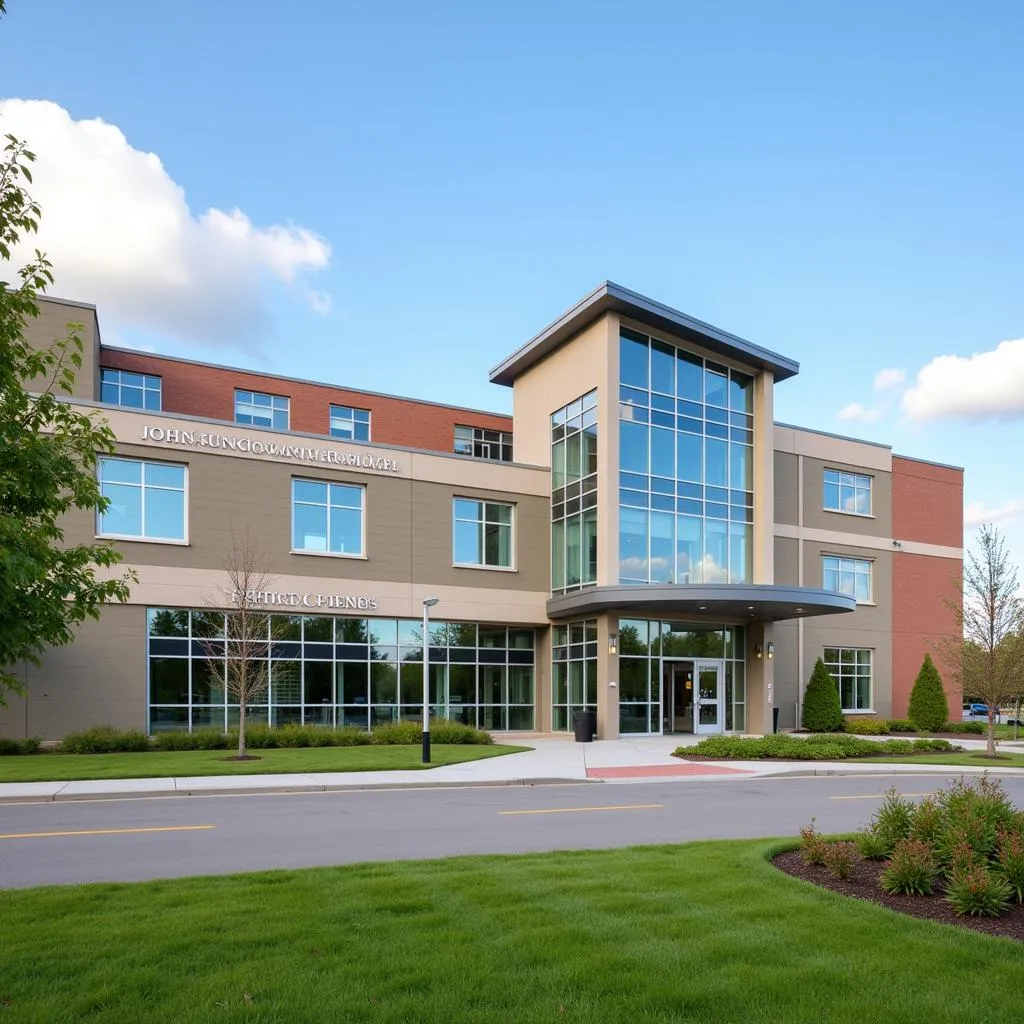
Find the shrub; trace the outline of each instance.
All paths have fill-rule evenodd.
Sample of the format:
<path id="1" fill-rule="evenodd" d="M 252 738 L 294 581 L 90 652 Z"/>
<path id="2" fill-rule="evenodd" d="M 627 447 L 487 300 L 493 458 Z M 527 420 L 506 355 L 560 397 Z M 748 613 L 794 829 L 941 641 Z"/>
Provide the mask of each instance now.
<path id="1" fill-rule="evenodd" d="M 949 710 L 947 698 L 943 688 L 941 678 L 931 659 L 930 654 L 926 654 L 911 693 L 908 709 L 908 717 L 919 730 L 929 732 L 937 731 L 948 720 Z"/>
<path id="2" fill-rule="evenodd" d="M 26 755 L 38 753 L 42 740 L 38 737 L 30 737 L 21 739 L 17 739 L 0 737 L 0 756 L 21 755 Z"/>
<path id="3" fill-rule="evenodd" d="M 108 725 L 92 726 L 84 731 L 67 734 L 61 742 L 59 749 L 65 753 L 87 753 L 138 752 L 152 749 L 149 737 L 139 730 L 131 729 L 122 731 Z"/>
<path id="4" fill-rule="evenodd" d="M 939 731 L 944 732 L 965 734 L 984 735 L 986 726 L 982 721 L 973 721 L 951 722 L 944 723 Z"/>
<path id="5" fill-rule="evenodd" d="M 818 657 L 805 691 L 801 720 L 803 727 L 813 732 L 827 732 L 840 730 L 844 724 L 837 683 L 827 670 L 822 659 Z"/>
<path id="6" fill-rule="evenodd" d="M 201 728 L 190 733 L 195 744 L 195 749 L 206 750 L 220 750 L 229 749 L 230 737 L 222 731 L 214 728 Z M 237 737 L 235 744 L 237 748 Z"/>
<path id="7" fill-rule="evenodd" d="M 827 845 L 824 855 L 824 864 L 837 879 L 846 880 L 852 875 L 854 863 L 854 855 L 856 851 L 856 845 L 851 842 L 835 842 Z"/>
<path id="8" fill-rule="evenodd" d="M 945 898 L 952 906 L 957 915 L 997 917 L 1006 910 L 1013 894 L 1010 883 L 1000 875 L 988 870 L 985 866 L 977 864 L 967 870 L 956 873 L 947 885 Z"/>
<path id="9" fill-rule="evenodd" d="M 401 721 L 386 724 L 375 727 L 371 732 L 371 742 L 376 745 L 408 745 L 420 743 L 422 734 L 422 725 L 418 722 Z"/>
<path id="10" fill-rule="evenodd" d="M 369 745 L 372 743 L 372 737 L 366 730 L 356 727 L 349 726 L 336 729 L 333 734 L 333 738 L 335 745 L 343 747 Z"/>
<path id="11" fill-rule="evenodd" d="M 869 828 L 858 831 L 855 842 L 862 857 L 872 860 L 885 860 L 891 851 L 890 847 L 886 839 Z"/>
<path id="12" fill-rule="evenodd" d="M 886 722 L 878 719 L 846 718 L 843 724 L 843 733 L 858 735 L 885 735 L 888 731 Z"/>
<path id="13" fill-rule="evenodd" d="M 892 733 L 910 733 L 918 731 L 909 719 L 890 719 L 886 721 L 887 732 Z"/>
<path id="14" fill-rule="evenodd" d="M 800 849 L 802 858 L 807 864 L 818 865 L 824 865 L 829 844 L 815 829 L 815 821 L 813 817 L 810 823 L 800 829 L 801 844 Z"/>
<path id="15" fill-rule="evenodd" d="M 179 751 L 199 749 L 195 734 L 176 730 L 157 733 L 153 739 L 153 746 L 159 751 Z"/>
<path id="16" fill-rule="evenodd" d="M 947 789 L 936 794 L 944 815 L 946 833 L 940 840 L 940 855 L 948 854 L 955 842 L 964 841 L 974 850 L 979 860 L 984 863 L 994 854 L 1000 833 L 1013 831 L 1017 821 L 1017 812 L 999 782 L 985 775 L 974 781 L 960 779 Z"/>
<path id="17" fill-rule="evenodd" d="M 440 721 L 431 724 L 431 732 L 434 743 L 445 745 L 460 744 L 458 745 L 488 745 L 493 743 L 493 738 L 489 733 L 458 722 Z"/>
<path id="18" fill-rule="evenodd" d="M 1002 832 L 999 837 L 996 855 L 996 861 L 998 872 L 1006 881 L 1010 887 L 1014 898 L 1017 903 L 1024 903 L 1024 839 L 1019 832 Z"/>
<path id="19" fill-rule="evenodd" d="M 913 810 L 911 816 L 910 837 L 927 843 L 933 847 L 943 830 L 944 822 L 942 810 L 935 798 L 927 795 Z"/>
<path id="20" fill-rule="evenodd" d="M 889 893 L 905 895 L 927 895 L 932 892 L 936 869 L 934 854 L 929 844 L 913 839 L 900 839 L 893 848 L 890 862 L 880 875 L 880 884 L 883 890 Z"/>
<path id="21" fill-rule="evenodd" d="M 910 839 L 916 807 L 913 802 L 902 797 L 894 788 L 890 788 L 885 795 L 882 803 L 872 817 L 870 828 L 885 844 L 887 852 L 893 851 L 899 842 Z"/>

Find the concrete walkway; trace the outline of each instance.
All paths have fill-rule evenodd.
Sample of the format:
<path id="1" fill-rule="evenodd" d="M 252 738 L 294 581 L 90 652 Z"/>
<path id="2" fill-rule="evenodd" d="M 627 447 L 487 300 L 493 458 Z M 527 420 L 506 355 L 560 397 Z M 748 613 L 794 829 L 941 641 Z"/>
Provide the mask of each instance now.
<path id="1" fill-rule="evenodd" d="M 300 792 L 381 788 L 456 787 L 582 783 L 600 784 L 633 782 L 744 779 L 788 776 L 902 774 L 976 774 L 988 770 L 996 774 L 1024 774 L 1024 769 L 969 767 L 917 764 L 870 764 L 842 762 L 772 762 L 768 761 L 686 762 L 672 756 L 674 749 L 697 742 L 698 737 L 650 736 L 578 744 L 570 737 L 543 736 L 519 740 L 533 747 L 529 751 L 422 771 L 400 771 L 246 775 L 56 782 L 0 783 L 0 803 L 272 792 Z M 971 749 L 984 748 L 983 741 L 967 740 L 960 744 Z M 1020 745 L 1003 743 L 1001 749 L 1020 751 Z"/>

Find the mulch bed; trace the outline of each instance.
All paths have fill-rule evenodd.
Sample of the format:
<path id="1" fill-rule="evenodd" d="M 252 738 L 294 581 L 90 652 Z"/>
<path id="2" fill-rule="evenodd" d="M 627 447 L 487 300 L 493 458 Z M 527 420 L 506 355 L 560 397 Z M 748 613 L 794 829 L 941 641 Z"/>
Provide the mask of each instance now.
<path id="1" fill-rule="evenodd" d="M 958 916 L 941 895 L 917 897 L 887 894 L 879 887 L 878 879 L 885 866 L 885 862 L 866 860 L 855 855 L 853 873 L 848 880 L 837 879 L 826 867 L 806 864 L 798 849 L 777 855 L 773 862 L 777 868 L 788 874 L 841 894 L 875 903 L 904 914 L 962 927 L 1024 943 L 1024 905 L 1012 904 L 1003 915 L 997 918 Z"/>

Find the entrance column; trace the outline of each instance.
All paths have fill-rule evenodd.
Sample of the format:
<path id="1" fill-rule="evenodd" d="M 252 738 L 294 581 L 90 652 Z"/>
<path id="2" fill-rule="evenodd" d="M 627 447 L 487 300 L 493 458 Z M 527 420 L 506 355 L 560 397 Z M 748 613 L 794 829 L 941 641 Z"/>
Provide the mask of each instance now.
<path id="1" fill-rule="evenodd" d="M 613 613 L 604 613 L 598 616 L 597 633 L 598 648 L 597 653 L 597 735 L 599 739 L 617 739 L 619 735 L 619 691 L 618 616 Z M 612 633 L 616 634 L 616 653 L 610 653 L 609 637 Z"/>
<path id="2" fill-rule="evenodd" d="M 773 623 L 758 622 L 749 624 L 746 629 L 745 675 L 746 683 L 746 733 L 764 734 L 772 732 L 772 715 L 770 697 L 774 698 L 774 661 L 768 657 L 768 644 L 773 642 Z M 761 657 L 756 653 L 760 647 Z"/>

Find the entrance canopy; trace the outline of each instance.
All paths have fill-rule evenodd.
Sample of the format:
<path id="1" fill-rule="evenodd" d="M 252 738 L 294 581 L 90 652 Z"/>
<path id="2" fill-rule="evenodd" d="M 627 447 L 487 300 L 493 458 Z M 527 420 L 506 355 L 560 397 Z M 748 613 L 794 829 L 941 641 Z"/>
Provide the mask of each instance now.
<path id="1" fill-rule="evenodd" d="M 628 615 L 723 621 L 775 621 L 849 612 L 856 609 L 856 597 L 819 589 L 780 585 L 754 584 L 653 584 L 591 587 L 553 598 L 547 602 L 548 616 L 554 620 L 586 616 L 613 609 Z"/>

